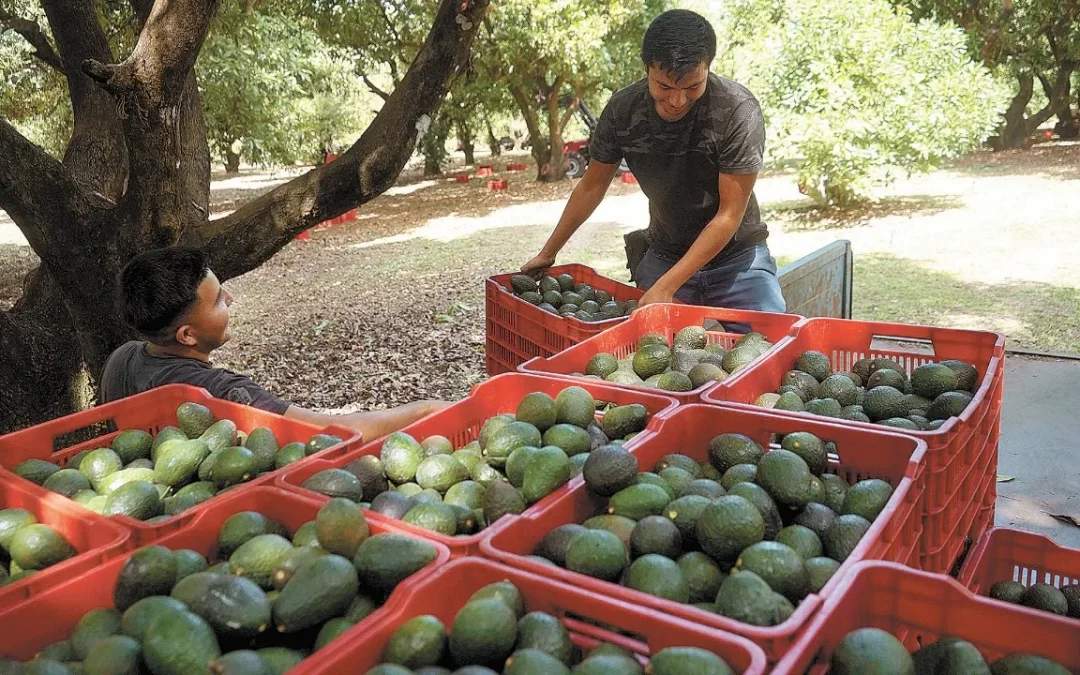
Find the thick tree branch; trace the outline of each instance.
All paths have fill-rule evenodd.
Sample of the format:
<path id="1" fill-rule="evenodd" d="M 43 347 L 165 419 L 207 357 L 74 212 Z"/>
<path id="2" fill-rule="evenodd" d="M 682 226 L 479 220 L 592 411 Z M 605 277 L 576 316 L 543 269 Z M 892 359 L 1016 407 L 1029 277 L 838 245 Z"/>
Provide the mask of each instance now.
<path id="1" fill-rule="evenodd" d="M 112 61 L 112 54 L 91 0 L 41 0 L 61 59 L 70 67 L 65 70 L 73 113 L 73 132 L 64 156 L 64 163 L 74 177 L 87 191 L 98 192 L 111 201 L 118 201 L 122 195 L 127 176 L 127 155 L 115 101 L 91 81 L 77 66 L 86 59 Z"/>
<path id="2" fill-rule="evenodd" d="M 68 221 L 81 210 L 80 189 L 64 166 L 39 147 L 27 139 L 5 121 L 0 119 L 0 194 L 0 208 L 9 214 L 40 258 L 53 264 L 68 262 L 69 256 L 78 254 L 72 244 L 74 240 Z"/>
<path id="3" fill-rule="evenodd" d="M 33 55 L 38 59 L 61 73 L 65 72 L 63 61 L 53 48 L 51 44 L 36 22 L 13 15 L 0 8 L 0 28 L 13 31 L 23 37 L 34 49 Z"/>
<path id="4" fill-rule="evenodd" d="M 561 133 L 566 130 L 567 125 L 577 110 L 579 103 L 579 99 L 575 96 L 574 100 L 570 104 L 560 120 L 558 128 Z"/>
<path id="5" fill-rule="evenodd" d="M 246 204 L 229 216 L 206 224 L 203 234 L 216 271 L 223 280 L 234 277 L 258 266 L 303 231 L 320 222 L 373 199 L 391 186 L 412 154 L 419 133 L 430 125 L 455 75 L 466 61 L 480 22 L 488 8 L 488 0 L 442 0 L 426 42 L 378 115 L 355 144 L 335 161 L 320 167 Z"/>
<path id="6" fill-rule="evenodd" d="M 140 33 L 139 38 L 131 54 L 121 63 L 114 64 L 91 58 L 82 61 L 83 71 L 117 97 L 134 103 L 139 112 L 159 110 L 179 103 L 189 75 L 208 32 L 210 23 L 221 0 L 176 0 L 155 3 Z"/>
<path id="7" fill-rule="evenodd" d="M 363 74 L 362 78 L 367 87 L 375 94 L 385 101 L 389 99 L 390 95 L 381 89 L 371 81 L 367 74 Z"/>

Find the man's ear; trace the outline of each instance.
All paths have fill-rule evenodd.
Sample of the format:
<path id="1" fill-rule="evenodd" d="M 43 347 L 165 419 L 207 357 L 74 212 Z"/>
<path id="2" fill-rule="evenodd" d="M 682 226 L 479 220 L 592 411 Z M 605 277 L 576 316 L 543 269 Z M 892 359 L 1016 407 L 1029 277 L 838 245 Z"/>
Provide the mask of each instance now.
<path id="1" fill-rule="evenodd" d="M 178 327 L 175 333 L 175 338 L 178 344 L 189 347 L 193 347 L 197 345 L 198 341 L 194 333 L 193 327 L 189 324 L 183 324 Z"/>

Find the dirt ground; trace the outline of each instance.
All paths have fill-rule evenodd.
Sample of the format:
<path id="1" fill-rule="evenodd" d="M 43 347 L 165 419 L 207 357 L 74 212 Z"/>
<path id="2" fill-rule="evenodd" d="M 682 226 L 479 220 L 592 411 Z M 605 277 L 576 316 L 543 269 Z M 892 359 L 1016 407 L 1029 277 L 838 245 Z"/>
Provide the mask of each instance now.
<path id="1" fill-rule="evenodd" d="M 538 251 L 558 218 L 573 184 L 544 185 L 532 182 L 532 173 L 502 173 L 511 182 L 507 192 L 488 192 L 485 178 L 459 184 L 448 178 L 427 181 L 413 175 L 359 211 L 356 221 L 314 232 L 310 240 L 294 242 L 259 269 L 226 284 L 233 294 L 234 341 L 221 350 L 216 363 L 246 372 L 273 391 L 300 404 L 319 409 L 378 408 L 426 397 L 457 399 L 484 376 L 484 277 L 517 268 Z M 1080 353 L 1080 207 L 1080 145 L 1048 145 L 1017 153 L 978 153 L 942 171 L 903 180 L 877 192 L 877 202 L 851 214 L 813 210 L 787 174 L 766 175 L 759 180 L 757 193 L 770 225 L 770 246 L 783 264 L 839 239 L 851 240 L 855 256 L 855 317 L 1001 330 L 1014 346 Z M 560 262 L 582 262 L 613 278 L 627 278 L 621 234 L 647 225 L 647 200 L 637 187 L 616 181 L 603 205 L 560 256 Z M 0 211 L 0 310 L 18 298 L 21 278 L 37 261 Z M 289 172 L 249 172 L 214 183 L 212 201 L 219 215 L 289 177 Z"/>

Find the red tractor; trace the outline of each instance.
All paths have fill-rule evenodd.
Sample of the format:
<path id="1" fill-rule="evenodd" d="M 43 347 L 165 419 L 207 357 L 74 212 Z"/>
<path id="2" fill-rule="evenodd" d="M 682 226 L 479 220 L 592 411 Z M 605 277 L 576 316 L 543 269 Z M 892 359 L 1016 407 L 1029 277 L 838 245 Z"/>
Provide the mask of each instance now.
<path id="1" fill-rule="evenodd" d="M 590 159 L 588 140 L 575 140 L 564 143 L 563 151 L 565 160 L 568 164 L 567 175 L 572 178 L 581 178 L 587 170 Z M 590 137 L 595 131 L 597 120 L 587 105 L 583 100 L 578 100 L 577 111 L 580 119 L 589 131 Z M 569 105 L 574 101 L 571 97 L 562 97 L 560 101 L 560 106 Z M 624 160 L 620 163 L 619 172 L 630 172 Z"/>

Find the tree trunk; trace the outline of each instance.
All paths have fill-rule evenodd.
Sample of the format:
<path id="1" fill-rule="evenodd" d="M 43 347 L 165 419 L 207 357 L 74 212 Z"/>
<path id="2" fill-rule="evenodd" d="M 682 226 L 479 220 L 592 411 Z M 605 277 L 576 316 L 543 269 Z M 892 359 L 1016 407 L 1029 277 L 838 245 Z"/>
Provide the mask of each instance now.
<path id="1" fill-rule="evenodd" d="M 564 154 L 561 117 L 559 113 L 558 100 L 562 82 L 560 78 L 549 95 L 546 104 L 547 110 L 550 156 L 547 173 L 544 179 L 548 182 L 554 182 L 565 179 L 568 167 Z"/>
<path id="2" fill-rule="evenodd" d="M 547 134 L 542 130 L 536 108 L 526 91 L 519 85 L 509 85 L 511 94 L 523 116 L 528 130 L 531 143 L 530 151 L 537 164 L 538 170 L 537 181 L 546 181 L 549 170 L 549 163 L 551 159 L 551 153 Z"/>
<path id="3" fill-rule="evenodd" d="M 498 139 L 495 135 L 491 126 L 490 122 L 486 122 L 487 138 L 487 142 L 492 157 L 500 157 L 502 152 L 502 147 Z"/>
<path id="4" fill-rule="evenodd" d="M 0 314 L 0 433 L 51 419 L 88 405 L 92 399 L 91 385 L 111 352 L 130 337 L 114 301 L 116 273 L 138 251 L 181 242 L 201 246 L 210 253 L 214 270 L 223 281 L 254 269 L 309 227 L 370 201 L 390 187 L 415 150 L 418 133 L 435 114 L 454 76 L 462 68 L 487 8 L 487 0 L 442 0 L 426 42 L 396 89 L 358 141 L 336 161 L 317 168 L 245 204 L 225 218 L 209 221 L 210 160 L 200 98 L 193 67 L 219 2 L 173 3 L 132 0 L 142 31 L 128 58 L 116 64 L 94 12 L 94 0 L 42 0 L 71 89 L 76 131 L 61 164 L 0 119 L 0 206 L 21 230 L 42 263 L 26 280 L 23 294 L 13 308 Z"/>
<path id="5" fill-rule="evenodd" d="M 226 151 L 226 161 L 225 166 L 227 174 L 239 174 L 240 159 L 240 155 L 233 152 L 231 148 L 227 148 Z"/>
<path id="6" fill-rule="evenodd" d="M 1071 75 L 1080 63 L 1074 62 L 1065 62 L 1059 66 L 1053 84 L 1049 86 L 1048 104 L 1041 110 L 1030 117 L 1025 116 L 1026 108 L 1032 97 L 1035 74 L 1030 71 L 1023 71 L 1018 74 L 1019 90 L 1010 104 L 1005 116 L 1005 125 L 995 145 L 996 150 L 1011 148 L 1015 149 L 1030 147 L 1032 135 L 1039 126 L 1055 114 L 1063 105 L 1067 105 Z"/>
<path id="7" fill-rule="evenodd" d="M 465 164 L 471 166 L 475 165 L 475 140 L 473 131 L 466 122 L 458 122 L 457 127 L 456 134 L 462 148 L 465 158 Z"/>
<path id="8" fill-rule="evenodd" d="M 240 165 L 240 155 L 235 153 L 234 154 L 231 149 L 226 151 L 226 157 L 225 168 L 227 174 L 238 174 Z"/>

